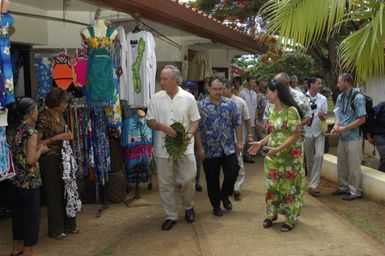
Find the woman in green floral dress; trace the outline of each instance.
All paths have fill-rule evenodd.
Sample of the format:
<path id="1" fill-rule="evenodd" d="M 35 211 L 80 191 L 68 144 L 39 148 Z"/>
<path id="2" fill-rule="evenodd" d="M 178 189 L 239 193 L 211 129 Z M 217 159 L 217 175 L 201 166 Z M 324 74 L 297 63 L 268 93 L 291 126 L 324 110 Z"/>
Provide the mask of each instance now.
<path id="1" fill-rule="evenodd" d="M 264 174 L 265 178 L 264 181 L 266 188 L 266 192 L 265 196 L 267 217 L 263 223 L 264 228 L 269 228 L 277 218 L 278 213 L 286 215 L 286 221 L 281 227 L 281 231 L 286 232 L 291 230 L 298 220 L 303 204 L 303 196 L 304 192 L 303 179 L 304 175 L 303 164 L 303 155 L 301 135 L 301 122 L 302 112 L 292 97 L 287 87 L 283 84 L 273 80 L 267 87 L 267 96 L 269 103 L 274 104 L 274 110 L 270 112 L 268 120 L 268 127 L 269 135 L 260 141 L 252 143 L 248 151 L 252 154 L 256 154 L 261 146 L 267 145 L 263 151 L 265 152 Z"/>

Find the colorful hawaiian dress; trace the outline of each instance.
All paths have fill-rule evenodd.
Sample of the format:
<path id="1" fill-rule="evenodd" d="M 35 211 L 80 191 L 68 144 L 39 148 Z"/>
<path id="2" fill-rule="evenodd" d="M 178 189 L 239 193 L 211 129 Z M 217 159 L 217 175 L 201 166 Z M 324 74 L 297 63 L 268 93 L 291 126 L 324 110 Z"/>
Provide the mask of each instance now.
<path id="1" fill-rule="evenodd" d="M 35 65 L 37 74 L 38 82 L 38 100 L 43 100 L 48 92 L 49 91 L 54 87 L 52 77 L 51 78 L 52 70 L 52 63 L 46 64 L 42 61 L 40 61 Z"/>
<path id="2" fill-rule="evenodd" d="M 286 221 L 289 225 L 293 225 L 297 222 L 303 206 L 303 198 L 304 192 L 303 179 L 304 175 L 303 164 L 303 159 L 302 140 L 299 140 L 286 149 L 273 156 L 266 156 L 264 167 L 266 193 L 265 197 L 266 203 L 266 211 L 269 218 L 274 218 L 279 213 L 286 215 Z M 296 108 L 291 107 L 282 111 L 271 111 L 269 115 L 268 126 L 268 130 L 271 135 L 268 146 L 273 147 L 277 147 L 281 145 L 295 132 L 301 130 L 300 117 Z"/>
<path id="3" fill-rule="evenodd" d="M 0 26 L 1 24 L 0 31 L 0 110 L 4 110 L 4 106 L 14 102 L 14 91 L 13 76 L 11 59 L 10 48 L 10 43 L 8 35 L 10 25 L 13 25 L 14 21 L 13 17 L 7 12 L 0 14 Z"/>
<path id="4" fill-rule="evenodd" d="M 87 81 L 87 87 L 91 101 L 96 102 L 109 102 L 114 100 L 114 93 L 116 88 L 114 79 L 113 74 L 113 70 L 111 54 L 112 52 L 112 41 L 111 37 L 115 29 L 110 27 L 108 28 L 104 37 L 100 38 L 95 36 L 94 29 L 93 27 L 87 27 L 88 30 L 91 36 L 88 40 L 88 58 Z"/>
<path id="5" fill-rule="evenodd" d="M 125 161 L 126 171 L 126 176 L 129 183 L 136 183 L 141 182 L 146 183 L 150 181 L 151 176 L 150 170 L 152 158 L 153 132 L 147 125 L 145 121 L 138 118 L 136 114 L 133 113 L 129 118 L 125 120 L 123 124 L 122 139 L 122 145 L 125 149 L 124 157 Z"/>

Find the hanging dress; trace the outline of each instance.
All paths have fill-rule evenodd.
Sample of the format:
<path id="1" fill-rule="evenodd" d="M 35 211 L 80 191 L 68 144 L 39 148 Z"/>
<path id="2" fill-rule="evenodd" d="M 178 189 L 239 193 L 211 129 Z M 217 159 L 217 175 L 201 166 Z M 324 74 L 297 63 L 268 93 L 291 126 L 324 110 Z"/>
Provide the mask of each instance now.
<path id="1" fill-rule="evenodd" d="M 76 76 L 76 78 L 75 83 L 76 87 L 81 87 L 85 86 L 86 82 L 87 70 L 88 60 L 86 56 L 83 56 L 77 55 L 75 61 L 74 68 Z"/>
<path id="2" fill-rule="evenodd" d="M 12 67 L 10 51 L 10 43 L 8 35 L 10 25 L 13 25 L 14 21 L 13 17 L 7 12 L 5 13 L 1 13 L 0 18 L 0 61 L 0 106 L 0 111 L 8 104 L 13 103 L 15 99 L 14 96 L 14 88 Z"/>
<path id="3" fill-rule="evenodd" d="M 87 87 L 91 101 L 96 102 L 108 102 L 113 100 L 114 96 L 115 87 L 115 83 L 113 75 L 113 71 L 111 55 L 112 47 L 111 37 L 115 29 L 110 27 L 106 29 L 106 35 L 101 38 L 95 36 L 94 28 L 91 26 L 87 28 L 91 37 L 88 40 L 88 58 L 87 81 Z"/>
<path id="4" fill-rule="evenodd" d="M 122 139 L 122 144 L 125 148 L 125 156 L 126 176 L 129 183 L 134 183 L 141 182 L 145 183 L 150 181 L 150 171 L 152 155 L 152 141 L 153 133 L 144 120 L 140 120 L 134 112 L 129 118 L 125 120 L 123 124 Z"/>
<path id="5" fill-rule="evenodd" d="M 44 62 L 40 60 L 40 61 L 35 64 L 37 74 L 38 82 L 38 100 L 40 100 L 44 99 L 49 90 L 50 90 L 54 87 L 53 85 L 53 81 L 51 76 L 52 74 L 52 63 L 45 64 Z"/>

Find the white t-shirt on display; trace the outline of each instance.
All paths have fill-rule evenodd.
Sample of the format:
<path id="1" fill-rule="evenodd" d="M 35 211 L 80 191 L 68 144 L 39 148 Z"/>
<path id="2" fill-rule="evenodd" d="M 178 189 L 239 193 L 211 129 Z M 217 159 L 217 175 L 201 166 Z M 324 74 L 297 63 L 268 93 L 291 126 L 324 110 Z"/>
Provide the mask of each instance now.
<path id="1" fill-rule="evenodd" d="M 155 42 L 152 34 L 147 31 L 141 31 L 136 33 L 128 32 L 126 40 L 126 57 L 127 63 L 125 77 L 127 84 L 127 88 L 120 88 L 121 94 L 121 98 L 127 100 L 130 107 L 147 107 L 150 99 L 155 92 L 156 67 Z"/>

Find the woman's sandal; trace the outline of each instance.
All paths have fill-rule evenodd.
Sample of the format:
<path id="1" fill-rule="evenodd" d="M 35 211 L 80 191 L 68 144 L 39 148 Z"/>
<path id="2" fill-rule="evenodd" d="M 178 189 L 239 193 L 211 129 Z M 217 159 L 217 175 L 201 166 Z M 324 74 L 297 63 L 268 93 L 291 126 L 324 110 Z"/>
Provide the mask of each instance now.
<path id="1" fill-rule="evenodd" d="M 281 231 L 284 232 L 288 232 L 292 230 L 293 228 L 293 227 L 286 223 L 284 223 L 281 227 Z"/>
<path id="2" fill-rule="evenodd" d="M 273 222 L 273 221 L 277 220 L 277 217 L 273 217 L 275 218 L 270 219 L 272 218 L 266 218 L 263 222 L 263 227 L 266 229 L 272 226 Z"/>

